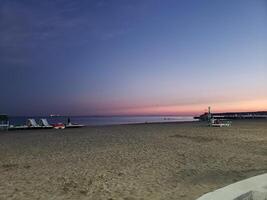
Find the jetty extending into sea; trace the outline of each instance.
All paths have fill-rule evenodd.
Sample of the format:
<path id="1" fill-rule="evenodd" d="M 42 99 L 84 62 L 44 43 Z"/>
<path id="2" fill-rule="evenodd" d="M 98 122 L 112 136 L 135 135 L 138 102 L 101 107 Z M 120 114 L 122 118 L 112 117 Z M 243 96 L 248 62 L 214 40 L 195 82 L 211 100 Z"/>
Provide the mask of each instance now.
<path id="1" fill-rule="evenodd" d="M 207 120 L 209 118 L 210 114 L 212 118 L 217 119 L 267 119 L 267 111 L 259 111 L 255 112 L 231 112 L 215 113 L 211 113 L 207 112 L 199 116 L 193 117 L 196 119 L 203 120 Z"/>

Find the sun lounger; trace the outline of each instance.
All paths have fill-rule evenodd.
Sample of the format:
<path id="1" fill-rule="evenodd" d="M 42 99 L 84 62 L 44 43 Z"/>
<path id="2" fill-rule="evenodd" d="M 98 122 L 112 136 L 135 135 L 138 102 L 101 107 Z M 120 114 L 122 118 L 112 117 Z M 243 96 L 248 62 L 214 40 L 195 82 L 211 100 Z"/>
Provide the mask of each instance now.
<path id="1" fill-rule="evenodd" d="M 219 124 L 213 124 L 210 126 L 215 127 L 230 127 L 230 124 L 227 124 L 221 123 Z"/>
<path id="2" fill-rule="evenodd" d="M 40 120 L 41 127 L 46 128 L 53 128 L 53 126 L 48 123 L 47 119 L 44 118 Z"/>
<path id="3" fill-rule="evenodd" d="M 26 130 L 30 128 L 26 125 L 21 125 L 13 126 L 15 125 L 10 125 L 9 128 L 9 130 Z"/>
<path id="4" fill-rule="evenodd" d="M 68 123 L 67 125 L 66 123 L 66 128 L 80 128 L 84 127 L 84 125 L 76 124 Z"/>
<path id="5" fill-rule="evenodd" d="M 209 122 L 209 126 L 214 127 L 230 127 L 231 126 L 231 122 L 230 121 L 215 119 L 211 119 L 210 124 Z"/>
<path id="6" fill-rule="evenodd" d="M 68 119 L 67 124 L 65 124 L 65 127 L 68 128 L 80 128 L 84 127 L 84 125 L 73 123 L 71 123 L 69 116 Z"/>
<path id="7" fill-rule="evenodd" d="M 36 123 L 35 119 L 28 119 L 27 122 L 27 126 L 31 128 L 41 128 L 41 126 Z"/>

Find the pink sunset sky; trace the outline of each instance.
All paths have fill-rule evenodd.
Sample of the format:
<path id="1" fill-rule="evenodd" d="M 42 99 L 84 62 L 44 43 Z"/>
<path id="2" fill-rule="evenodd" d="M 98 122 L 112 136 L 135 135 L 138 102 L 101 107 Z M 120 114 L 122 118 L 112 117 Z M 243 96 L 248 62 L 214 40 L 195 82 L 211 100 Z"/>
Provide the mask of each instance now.
<path id="1" fill-rule="evenodd" d="M 258 111 L 267 110 L 267 0 L 258 0 L 192 1 L 161 0 L 127 1 L 123 0 L 109 1 L 102 0 L 94 1 L 74 1 L 70 0 L 52 1 L 26 1 L 15 0 L 0 2 L 0 66 L 1 70 L 0 87 L 0 112 L 10 115 L 47 115 L 53 113 L 63 115 L 197 115 L 207 111 L 207 107 L 211 106 L 213 112 L 249 111 Z"/>

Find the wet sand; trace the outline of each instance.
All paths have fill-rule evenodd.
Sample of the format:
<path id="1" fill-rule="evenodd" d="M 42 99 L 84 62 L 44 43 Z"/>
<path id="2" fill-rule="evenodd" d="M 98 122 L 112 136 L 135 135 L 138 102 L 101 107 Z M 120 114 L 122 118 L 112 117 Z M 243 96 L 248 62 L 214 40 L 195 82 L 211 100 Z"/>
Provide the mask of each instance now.
<path id="1" fill-rule="evenodd" d="M 21 200 L 28 199 L 39 199 L 44 200 L 53 199 L 132 200 L 173 200 L 193 200 L 205 193 L 243 179 L 267 172 L 267 120 L 256 120 L 252 121 L 234 121 L 231 128 L 211 128 L 200 122 L 125 125 L 90 127 L 81 129 L 51 130 L 39 130 L 0 132 L 0 200 L 15 199 Z"/>

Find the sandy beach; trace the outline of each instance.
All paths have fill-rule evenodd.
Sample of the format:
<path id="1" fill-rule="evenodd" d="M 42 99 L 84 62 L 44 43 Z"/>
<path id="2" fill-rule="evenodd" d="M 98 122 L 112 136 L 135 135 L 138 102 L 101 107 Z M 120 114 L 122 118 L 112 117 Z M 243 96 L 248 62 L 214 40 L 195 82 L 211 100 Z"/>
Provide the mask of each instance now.
<path id="1" fill-rule="evenodd" d="M 42 200 L 55 199 L 130 200 L 193 200 L 205 193 L 243 179 L 267 172 L 267 120 L 253 120 L 248 121 L 234 121 L 231 128 L 211 128 L 200 122 L 148 124 L 122 125 L 90 127 L 79 129 L 53 130 L 37 130 L 0 132 L 0 200 L 16 199 L 20 200 L 29 199 L 38 199 Z"/>

